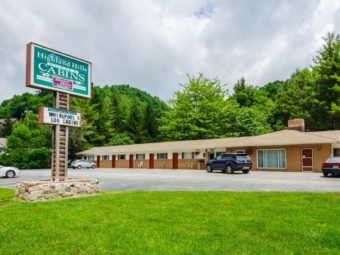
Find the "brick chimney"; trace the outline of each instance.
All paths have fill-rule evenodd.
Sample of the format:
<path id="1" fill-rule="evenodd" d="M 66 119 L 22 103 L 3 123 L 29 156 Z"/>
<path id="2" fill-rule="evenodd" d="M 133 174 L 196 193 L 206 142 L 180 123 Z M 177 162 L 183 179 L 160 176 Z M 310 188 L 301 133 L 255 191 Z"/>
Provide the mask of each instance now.
<path id="1" fill-rule="evenodd" d="M 288 120 L 288 130 L 295 130 L 305 132 L 305 123 L 304 119 L 291 119 L 293 120 Z"/>

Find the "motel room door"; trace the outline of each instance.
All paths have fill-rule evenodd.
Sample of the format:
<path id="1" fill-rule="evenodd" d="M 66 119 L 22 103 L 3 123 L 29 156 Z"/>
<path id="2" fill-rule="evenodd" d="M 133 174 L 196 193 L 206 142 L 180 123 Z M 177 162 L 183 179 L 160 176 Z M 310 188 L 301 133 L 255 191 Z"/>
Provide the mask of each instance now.
<path id="1" fill-rule="evenodd" d="M 173 153 L 173 161 L 172 159 L 173 163 L 173 167 L 171 168 L 175 169 L 178 169 L 178 161 L 179 157 L 178 153 Z"/>
<path id="2" fill-rule="evenodd" d="M 302 171 L 305 172 L 309 172 L 313 171 L 313 149 L 308 148 L 301 150 L 301 155 Z"/>

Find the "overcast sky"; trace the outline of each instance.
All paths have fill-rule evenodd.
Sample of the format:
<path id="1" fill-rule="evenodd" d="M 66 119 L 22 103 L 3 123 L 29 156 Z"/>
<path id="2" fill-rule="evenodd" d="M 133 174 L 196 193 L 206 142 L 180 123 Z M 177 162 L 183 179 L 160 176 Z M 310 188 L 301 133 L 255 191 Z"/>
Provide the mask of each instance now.
<path id="1" fill-rule="evenodd" d="M 0 0 L 0 101 L 33 89 L 25 88 L 25 48 L 27 43 L 31 41 L 50 47 L 93 62 L 93 82 L 98 85 L 129 84 L 164 99 L 172 98 L 175 90 L 182 88 L 178 85 L 187 81 L 187 74 L 196 75 L 201 72 L 209 78 L 217 77 L 230 88 L 240 77 L 244 77 L 249 84 L 260 85 L 270 81 L 287 79 L 296 68 L 302 68 L 312 63 L 312 58 L 323 43 L 321 37 L 331 30 L 339 34 L 340 26 L 340 0 L 289 0 L 285 1 L 275 0 L 236 0 L 232 1 L 222 0 L 211 1 L 203 0 L 111 0 Z"/>

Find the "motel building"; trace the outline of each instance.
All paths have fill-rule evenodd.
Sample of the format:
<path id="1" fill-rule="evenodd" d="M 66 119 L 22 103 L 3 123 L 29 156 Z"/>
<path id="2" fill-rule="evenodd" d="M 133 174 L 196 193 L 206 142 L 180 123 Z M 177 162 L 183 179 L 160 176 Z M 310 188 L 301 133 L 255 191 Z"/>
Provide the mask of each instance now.
<path id="1" fill-rule="evenodd" d="M 165 142 L 128 145 L 99 147 L 95 147 L 78 153 L 82 158 L 87 159 L 96 163 L 97 167 L 104 168 L 125 168 L 166 169 L 193 169 L 204 170 L 206 161 L 215 157 L 222 153 L 229 152 L 248 153 L 253 162 L 253 166 L 252 170 L 259 171 L 314 172 L 321 172 L 322 164 L 329 156 L 336 156 L 340 157 L 340 130 L 330 131 L 306 132 L 303 118 L 288 121 L 288 129 L 257 136 L 210 139 L 198 140 Z"/>

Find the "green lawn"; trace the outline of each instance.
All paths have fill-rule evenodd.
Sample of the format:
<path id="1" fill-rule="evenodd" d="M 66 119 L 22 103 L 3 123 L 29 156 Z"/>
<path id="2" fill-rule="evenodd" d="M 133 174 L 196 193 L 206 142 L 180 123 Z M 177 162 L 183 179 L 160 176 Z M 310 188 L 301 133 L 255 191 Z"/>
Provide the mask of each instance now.
<path id="1" fill-rule="evenodd" d="M 340 254 L 340 193 L 330 193 L 222 192 L 100 192 L 98 196 L 30 203 L 14 200 L 14 191 L 0 188 L 0 254 L 155 254 Z"/>

